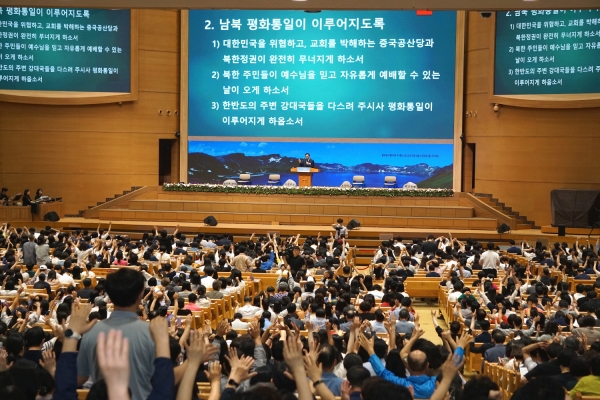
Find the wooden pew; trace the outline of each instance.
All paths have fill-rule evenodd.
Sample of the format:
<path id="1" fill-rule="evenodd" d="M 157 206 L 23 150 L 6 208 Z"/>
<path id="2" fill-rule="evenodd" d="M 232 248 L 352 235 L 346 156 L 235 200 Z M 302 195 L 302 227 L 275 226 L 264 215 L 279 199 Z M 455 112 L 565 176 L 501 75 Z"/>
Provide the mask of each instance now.
<path id="1" fill-rule="evenodd" d="M 482 354 L 476 353 L 471 353 L 467 347 L 465 357 L 465 371 L 471 374 L 480 373 L 482 372 L 481 368 L 483 359 Z M 481 347 L 484 343 L 475 343 L 474 346 L 477 347 Z"/>
<path id="2" fill-rule="evenodd" d="M 408 277 L 404 282 L 405 287 L 405 291 L 413 298 L 437 298 L 439 291 L 441 279 L 437 277 L 433 278 L 428 278 Z"/>

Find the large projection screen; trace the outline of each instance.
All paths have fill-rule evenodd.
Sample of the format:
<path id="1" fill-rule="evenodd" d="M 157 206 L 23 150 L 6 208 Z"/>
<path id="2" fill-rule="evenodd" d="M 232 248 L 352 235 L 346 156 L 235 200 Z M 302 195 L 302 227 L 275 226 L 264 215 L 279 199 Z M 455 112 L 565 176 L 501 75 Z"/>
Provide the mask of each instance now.
<path id="1" fill-rule="evenodd" d="M 364 175 L 367 187 L 382 187 L 385 175 L 395 175 L 400 187 L 407 182 L 415 182 L 419 187 L 460 189 L 460 163 L 455 162 L 461 147 L 455 145 L 461 130 L 464 33 L 464 13 L 444 11 L 422 16 L 413 11 L 325 11 L 318 13 L 295 11 L 219 10 L 192 10 L 182 16 L 182 159 L 181 178 L 191 183 L 221 183 L 242 173 L 250 173 L 254 184 L 264 184 L 271 173 L 282 174 L 282 181 L 297 178 L 289 171 L 308 151 L 321 171 L 312 178 L 315 186 L 337 186 L 356 175 Z"/>
<path id="2" fill-rule="evenodd" d="M 137 10 L 22 7 L 0 7 L 0 101 L 39 104 L 95 104 L 137 100 L 138 83 Z"/>

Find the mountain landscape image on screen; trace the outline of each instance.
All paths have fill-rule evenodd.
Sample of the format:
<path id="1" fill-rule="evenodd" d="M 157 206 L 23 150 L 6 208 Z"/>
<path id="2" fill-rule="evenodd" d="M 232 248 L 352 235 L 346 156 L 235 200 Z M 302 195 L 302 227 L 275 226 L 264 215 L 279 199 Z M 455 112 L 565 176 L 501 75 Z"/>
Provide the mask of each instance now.
<path id="1" fill-rule="evenodd" d="M 193 183 L 222 183 L 227 179 L 237 179 L 241 173 L 247 173 L 251 175 L 253 184 L 266 184 L 269 174 L 281 174 L 281 184 L 290 179 L 297 181 L 296 174 L 289 172 L 291 168 L 298 166 L 298 159 L 277 154 L 251 156 L 240 153 L 234 153 L 217 156 L 213 156 L 202 152 L 190 152 L 188 156 L 188 182 Z M 354 175 L 365 175 L 365 186 L 370 187 L 382 187 L 385 176 L 396 175 L 398 188 L 409 181 L 415 183 L 422 188 L 452 188 L 452 164 L 444 167 L 431 166 L 425 163 L 418 163 L 413 165 L 395 166 L 366 163 L 355 165 L 346 165 L 339 163 L 318 163 L 317 168 L 321 171 L 313 176 L 313 186 L 339 186 L 345 181 L 351 182 Z"/>

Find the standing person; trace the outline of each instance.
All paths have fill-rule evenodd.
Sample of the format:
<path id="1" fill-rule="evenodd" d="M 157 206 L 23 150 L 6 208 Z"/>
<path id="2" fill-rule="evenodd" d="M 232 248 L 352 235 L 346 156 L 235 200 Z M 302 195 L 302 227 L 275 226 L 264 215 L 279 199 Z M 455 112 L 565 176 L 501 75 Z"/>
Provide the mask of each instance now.
<path id="1" fill-rule="evenodd" d="M 348 235 L 348 231 L 347 227 L 343 225 L 343 220 L 344 219 L 340 218 L 337 221 L 337 223 L 332 225 L 332 226 L 335 230 L 335 239 L 340 239 L 338 238 L 342 237 L 346 238 Z"/>
<path id="2" fill-rule="evenodd" d="M 32 264 L 36 264 L 37 259 L 36 254 L 35 235 L 28 235 L 28 241 L 22 245 L 23 251 L 23 263 L 26 265 Z"/>
<path id="3" fill-rule="evenodd" d="M 299 246 L 294 246 L 292 249 L 292 255 L 284 258 L 285 262 L 290 268 L 292 272 L 292 275 L 296 275 L 298 271 L 300 271 L 305 264 L 305 259 L 300 254 L 300 250 Z"/>
<path id="4" fill-rule="evenodd" d="M 99 322 L 83 337 L 77 359 L 78 377 L 78 384 L 83 384 L 91 376 L 93 384 L 102 379 L 95 355 L 97 339 L 100 332 L 108 333 L 112 329 L 120 330 L 129 341 L 130 350 L 129 355 L 131 369 L 129 384 L 133 400 L 146 400 L 152 389 L 151 380 L 154 370 L 155 345 L 150 333 L 149 324 L 138 319 L 137 310 L 142 299 L 145 283 L 145 279 L 142 273 L 128 268 L 122 268 L 106 277 L 106 291 L 114 305 L 114 309 L 109 318 Z M 66 336 L 72 335 L 79 336 L 79 332 L 67 332 Z"/>
<path id="5" fill-rule="evenodd" d="M 38 238 L 36 247 L 35 248 L 36 255 L 37 265 L 41 265 L 45 264 L 49 261 L 51 261 L 51 258 L 49 252 L 49 245 L 45 243 L 45 239 L 41 234 Z"/>
<path id="6" fill-rule="evenodd" d="M 423 255 L 424 256 L 430 255 L 431 254 L 435 254 L 435 253 L 438 248 L 438 244 L 436 241 L 434 236 L 430 234 L 429 236 L 428 234 L 427 240 L 423 243 L 421 247 Z"/>
<path id="7" fill-rule="evenodd" d="M 479 262 L 482 267 L 483 271 L 494 276 L 494 278 L 497 277 L 497 270 L 500 264 L 500 258 L 498 254 L 494 251 L 494 247 L 495 247 L 493 242 L 489 242 L 487 245 L 487 250 L 481 256 Z"/>
<path id="8" fill-rule="evenodd" d="M 309 153 L 306 153 L 304 159 L 298 159 L 299 166 L 304 167 L 309 167 L 314 168 L 314 160 L 312 160 Z"/>
<path id="9" fill-rule="evenodd" d="M 253 265 L 252 260 L 247 254 L 245 254 L 246 250 L 246 246 L 240 246 L 239 250 L 236 250 L 236 254 L 230 263 L 232 267 L 242 272 L 246 272 L 251 270 Z"/>

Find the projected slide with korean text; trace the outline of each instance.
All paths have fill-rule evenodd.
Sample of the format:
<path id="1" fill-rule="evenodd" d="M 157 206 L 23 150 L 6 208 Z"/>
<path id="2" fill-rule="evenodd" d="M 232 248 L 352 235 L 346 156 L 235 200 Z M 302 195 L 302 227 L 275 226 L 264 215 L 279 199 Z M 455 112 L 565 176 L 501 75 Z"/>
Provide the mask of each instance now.
<path id="1" fill-rule="evenodd" d="M 398 168 L 411 167 L 415 183 L 431 178 L 443 169 L 451 174 L 454 128 L 456 12 L 437 12 L 423 17 L 412 11 L 326 11 L 318 13 L 290 11 L 193 10 L 189 14 L 189 65 L 188 94 L 189 182 L 218 182 L 242 172 L 263 176 L 274 170 L 274 165 L 259 165 L 252 158 L 269 155 L 268 159 L 292 160 L 304 156 L 304 152 L 318 153 L 317 168 L 333 163 L 340 166 L 325 168 L 316 184 L 339 185 L 338 178 L 326 178 L 327 173 L 351 174 L 359 172 L 385 174 Z M 205 169 L 198 164 L 203 155 L 214 158 L 220 168 Z M 245 158 L 234 165 L 226 165 L 227 148 L 231 149 L 230 155 L 241 154 Z M 339 150 L 340 139 L 344 140 L 344 153 L 320 151 L 336 142 Z M 369 160 L 371 165 L 367 167 L 353 158 L 352 153 L 359 154 L 362 161 Z"/>
<path id="2" fill-rule="evenodd" d="M 130 91 L 130 10 L 112 10 L 26 7 L 0 7 L 0 89 L 13 90 L 100 92 L 111 92 L 126 93 Z"/>
<path id="3" fill-rule="evenodd" d="M 495 86 L 494 93 L 498 95 L 555 94 L 600 93 L 600 9 L 591 10 L 537 10 L 499 11 L 496 15 Z"/>

